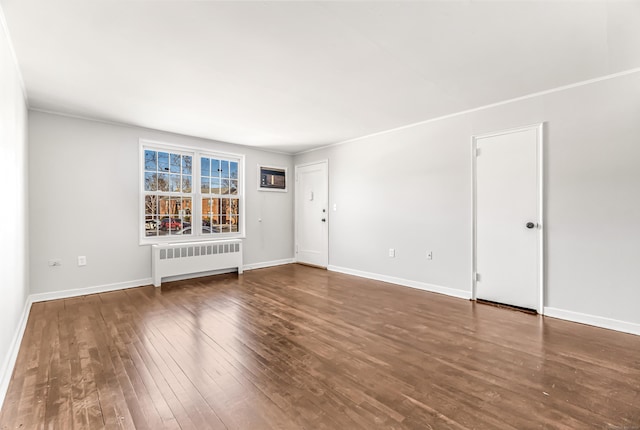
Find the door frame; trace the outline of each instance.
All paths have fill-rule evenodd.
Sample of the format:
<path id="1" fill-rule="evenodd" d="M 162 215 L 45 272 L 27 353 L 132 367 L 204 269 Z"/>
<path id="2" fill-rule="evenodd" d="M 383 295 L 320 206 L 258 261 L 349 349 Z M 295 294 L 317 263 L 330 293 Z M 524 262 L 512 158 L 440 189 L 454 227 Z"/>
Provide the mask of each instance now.
<path id="1" fill-rule="evenodd" d="M 537 261 L 538 265 L 537 277 L 538 295 L 538 302 L 536 311 L 541 315 L 544 315 L 545 280 L 545 248 L 544 233 L 545 229 L 544 210 L 544 142 L 545 122 L 535 124 L 507 129 L 495 132 L 476 135 L 472 135 L 471 142 L 472 174 L 472 250 L 471 299 L 475 301 L 477 298 L 477 144 L 478 140 L 485 138 L 499 136 L 516 132 L 531 130 L 536 130 L 537 156 L 537 211 L 538 225 L 537 229 L 538 249 Z"/>
<path id="2" fill-rule="evenodd" d="M 298 242 L 298 203 L 299 199 L 298 178 L 298 172 L 300 168 L 321 164 L 326 164 L 326 177 L 327 199 L 326 204 L 327 208 L 326 215 L 326 224 L 327 224 L 325 240 L 326 245 L 325 254 L 328 268 L 329 264 L 329 227 L 331 219 L 330 220 L 329 199 L 329 159 L 322 159 L 314 161 L 295 165 L 294 172 L 294 226 L 294 247 L 293 251 L 294 255 L 294 261 L 298 263 L 298 254 L 297 250 Z"/>

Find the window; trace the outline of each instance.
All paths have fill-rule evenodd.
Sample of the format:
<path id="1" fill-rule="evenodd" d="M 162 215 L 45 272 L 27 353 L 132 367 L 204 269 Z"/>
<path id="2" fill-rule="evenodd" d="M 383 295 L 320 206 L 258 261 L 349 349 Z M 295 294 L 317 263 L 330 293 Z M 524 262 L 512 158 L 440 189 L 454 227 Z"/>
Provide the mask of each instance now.
<path id="1" fill-rule="evenodd" d="M 243 215 L 242 186 L 243 157 L 230 154 L 214 153 L 188 148 L 182 148 L 149 142 L 141 142 L 142 167 L 141 194 L 142 216 L 141 243 L 155 243 L 171 241 L 236 237 L 242 234 Z"/>
<path id="2" fill-rule="evenodd" d="M 230 233 L 237 233 L 239 229 L 238 225 L 239 214 L 238 173 L 238 162 L 212 156 L 200 156 L 201 172 L 200 180 L 202 200 L 202 214 L 201 221 L 203 234 Z"/>

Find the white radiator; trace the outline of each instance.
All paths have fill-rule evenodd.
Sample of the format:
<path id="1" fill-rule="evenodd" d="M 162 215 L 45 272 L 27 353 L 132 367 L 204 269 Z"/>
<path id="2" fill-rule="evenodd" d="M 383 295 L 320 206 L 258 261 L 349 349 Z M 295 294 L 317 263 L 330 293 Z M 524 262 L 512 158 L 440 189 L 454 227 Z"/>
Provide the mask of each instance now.
<path id="1" fill-rule="evenodd" d="M 152 278 L 154 286 L 159 287 L 163 277 L 190 274 L 216 270 L 237 268 L 239 274 L 242 274 L 242 241 L 236 239 L 211 242 L 206 242 L 171 244 L 160 244 L 152 246 Z"/>

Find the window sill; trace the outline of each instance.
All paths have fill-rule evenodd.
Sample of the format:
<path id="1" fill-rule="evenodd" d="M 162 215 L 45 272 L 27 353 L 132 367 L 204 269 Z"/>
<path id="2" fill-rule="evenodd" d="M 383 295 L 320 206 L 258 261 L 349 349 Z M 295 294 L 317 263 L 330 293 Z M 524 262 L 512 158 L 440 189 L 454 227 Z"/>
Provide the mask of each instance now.
<path id="1" fill-rule="evenodd" d="M 211 242 L 223 242 L 233 240 L 242 240 L 246 239 L 246 235 L 242 234 L 240 235 L 233 235 L 217 237 L 183 237 L 171 239 L 155 240 L 148 240 L 141 239 L 139 242 L 139 246 L 163 245 L 170 244 L 189 244 Z"/>

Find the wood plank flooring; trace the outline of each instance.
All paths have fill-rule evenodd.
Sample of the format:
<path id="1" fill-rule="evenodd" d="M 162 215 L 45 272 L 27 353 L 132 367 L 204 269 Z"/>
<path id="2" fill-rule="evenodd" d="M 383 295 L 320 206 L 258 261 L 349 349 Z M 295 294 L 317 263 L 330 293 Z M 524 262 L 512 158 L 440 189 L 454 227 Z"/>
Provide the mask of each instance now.
<path id="1" fill-rule="evenodd" d="M 34 304 L 7 397 L 0 416 L 0 429 L 486 429 L 640 429 L 640 337 L 474 303 L 467 301 L 298 265 L 271 268 L 166 284 L 160 290 L 151 286 Z"/>

